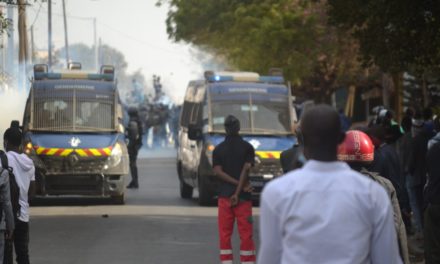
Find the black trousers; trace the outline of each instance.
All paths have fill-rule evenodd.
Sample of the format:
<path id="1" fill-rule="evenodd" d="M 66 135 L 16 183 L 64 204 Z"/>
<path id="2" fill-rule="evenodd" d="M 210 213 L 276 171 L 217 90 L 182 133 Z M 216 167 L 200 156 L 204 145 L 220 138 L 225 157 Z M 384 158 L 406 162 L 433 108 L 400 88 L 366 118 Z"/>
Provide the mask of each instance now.
<path id="1" fill-rule="evenodd" d="M 130 146 L 129 144 L 128 148 L 129 160 L 130 171 L 132 179 L 131 183 L 138 184 L 138 174 L 137 163 L 137 158 L 139 150 L 139 147 L 137 146 Z"/>
<path id="2" fill-rule="evenodd" d="M 13 240 L 6 240 L 5 247 L 4 264 L 13 264 L 13 249 L 15 246 L 16 260 L 17 264 L 30 264 L 29 257 L 29 223 L 20 221 L 21 220 L 16 219 Z"/>
<path id="3" fill-rule="evenodd" d="M 440 205 L 435 205 L 429 204 L 424 213 L 424 221 L 425 225 L 424 228 L 425 250 L 425 264 L 436 264 L 440 263 Z"/>

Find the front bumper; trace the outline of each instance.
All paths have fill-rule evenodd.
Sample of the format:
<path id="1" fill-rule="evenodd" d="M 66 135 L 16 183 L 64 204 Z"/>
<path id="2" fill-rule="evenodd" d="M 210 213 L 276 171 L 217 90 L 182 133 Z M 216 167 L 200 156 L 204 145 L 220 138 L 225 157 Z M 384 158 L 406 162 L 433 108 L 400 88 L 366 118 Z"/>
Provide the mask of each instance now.
<path id="1" fill-rule="evenodd" d="M 118 196 L 124 193 L 126 175 L 116 175 L 94 174 L 71 174 L 67 173 L 59 174 L 44 174 L 37 172 L 36 182 L 37 188 L 37 195 L 43 196 L 60 195 L 73 195 L 96 196 L 105 197 Z"/>
<path id="2" fill-rule="evenodd" d="M 253 196 L 259 196 L 267 183 L 276 178 L 281 176 L 283 173 L 280 163 L 278 159 L 265 159 L 255 164 L 255 165 L 251 170 L 249 177 L 250 184 L 254 189 Z"/>
<path id="3" fill-rule="evenodd" d="M 123 194 L 125 189 L 125 179 L 128 174 L 128 155 L 123 155 L 119 164 L 114 167 L 109 167 L 108 157 L 90 157 L 84 158 L 80 157 L 73 163 L 70 157 L 40 156 L 33 155 L 33 159 L 36 167 L 36 179 L 37 195 L 43 196 L 58 195 L 73 195 L 96 196 L 104 197 L 119 196 Z"/>

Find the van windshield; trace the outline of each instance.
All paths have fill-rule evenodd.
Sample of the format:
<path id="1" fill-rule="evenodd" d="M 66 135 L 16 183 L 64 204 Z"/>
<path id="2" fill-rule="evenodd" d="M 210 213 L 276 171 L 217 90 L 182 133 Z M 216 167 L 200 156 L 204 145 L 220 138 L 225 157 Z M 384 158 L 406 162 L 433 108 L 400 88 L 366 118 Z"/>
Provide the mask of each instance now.
<path id="1" fill-rule="evenodd" d="M 224 120 L 229 115 L 234 115 L 240 120 L 242 132 L 254 134 L 291 134 L 291 126 L 289 110 L 288 97 L 284 95 L 268 94 L 258 94 L 249 93 L 245 94 L 229 94 L 215 95 L 212 99 L 212 125 L 214 131 L 224 131 Z"/>
<path id="2" fill-rule="evenodd" d="M 31 129 L 35 130 L 81 132 L 106 131 L 111 131 L 115 130 L 114 114 L 114 92 L 108 93 L 89 91 L 78 91 L 74 89 L 65 89 L 61 90 L 41 90 L 43 91 L 34 90 L 33 99 L 32 127 Z"/>

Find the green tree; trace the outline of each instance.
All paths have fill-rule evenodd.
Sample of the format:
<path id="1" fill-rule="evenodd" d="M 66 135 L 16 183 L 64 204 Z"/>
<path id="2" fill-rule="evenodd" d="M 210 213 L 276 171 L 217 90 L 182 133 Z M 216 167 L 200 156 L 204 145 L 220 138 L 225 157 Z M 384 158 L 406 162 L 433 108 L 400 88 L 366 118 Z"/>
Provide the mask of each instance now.
<path id="1" fill-rule="evenodd" d="M 362 71 L 357 59 L 357 43 L 346 33 L 328 25 L 327 20 L 325 1 L 281 0 L 247 0 L 243 1 L 227 0 L 209 1 L 187 0 L 171 0 L 169 13 L 167 21 L 167 29 L 170 38 L 175 41 L 184 41 L 200 47 L 226 59 L 229 65 L 237 69 L 250 70 L 265 74 L 270 67 L 282 67 L 285 75 L 297 87 L 297 91 L 306 93 L 321 101 L 328 101 L 332 92 L 338 87 L 354 80 Z"/>
<path id="2" fill-rule="evenodd" d="M 437 70 L 440 63 L 440 5 L 439 1 L 423 0 L 418 1 L 406 0 L 371 0 L 367 1 L 359 0 L 328 0 L 329 12 L 330 19 L 335 26 L 351 31 L 354 37 L 359 41 L 361 57 L 364 65 L 377 65 L 386 72 L 392 74 L 396 89 L 396 114 L 402 113 L 402 72 L 409 72 L 423 79 L 425 75 Z"/>

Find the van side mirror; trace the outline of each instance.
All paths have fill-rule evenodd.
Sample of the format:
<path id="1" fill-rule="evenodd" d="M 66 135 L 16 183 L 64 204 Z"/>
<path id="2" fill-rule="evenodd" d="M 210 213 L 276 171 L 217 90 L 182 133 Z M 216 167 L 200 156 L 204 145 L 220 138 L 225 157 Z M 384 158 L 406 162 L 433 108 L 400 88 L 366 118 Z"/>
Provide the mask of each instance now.
<path id="1" fill-rule="evenodd" d="M 196 125 L 189 125 L 188 130 L 188 138 L 191 140 L 199 140 L 203 139 L 203 133 L 202 128 Z"/>

